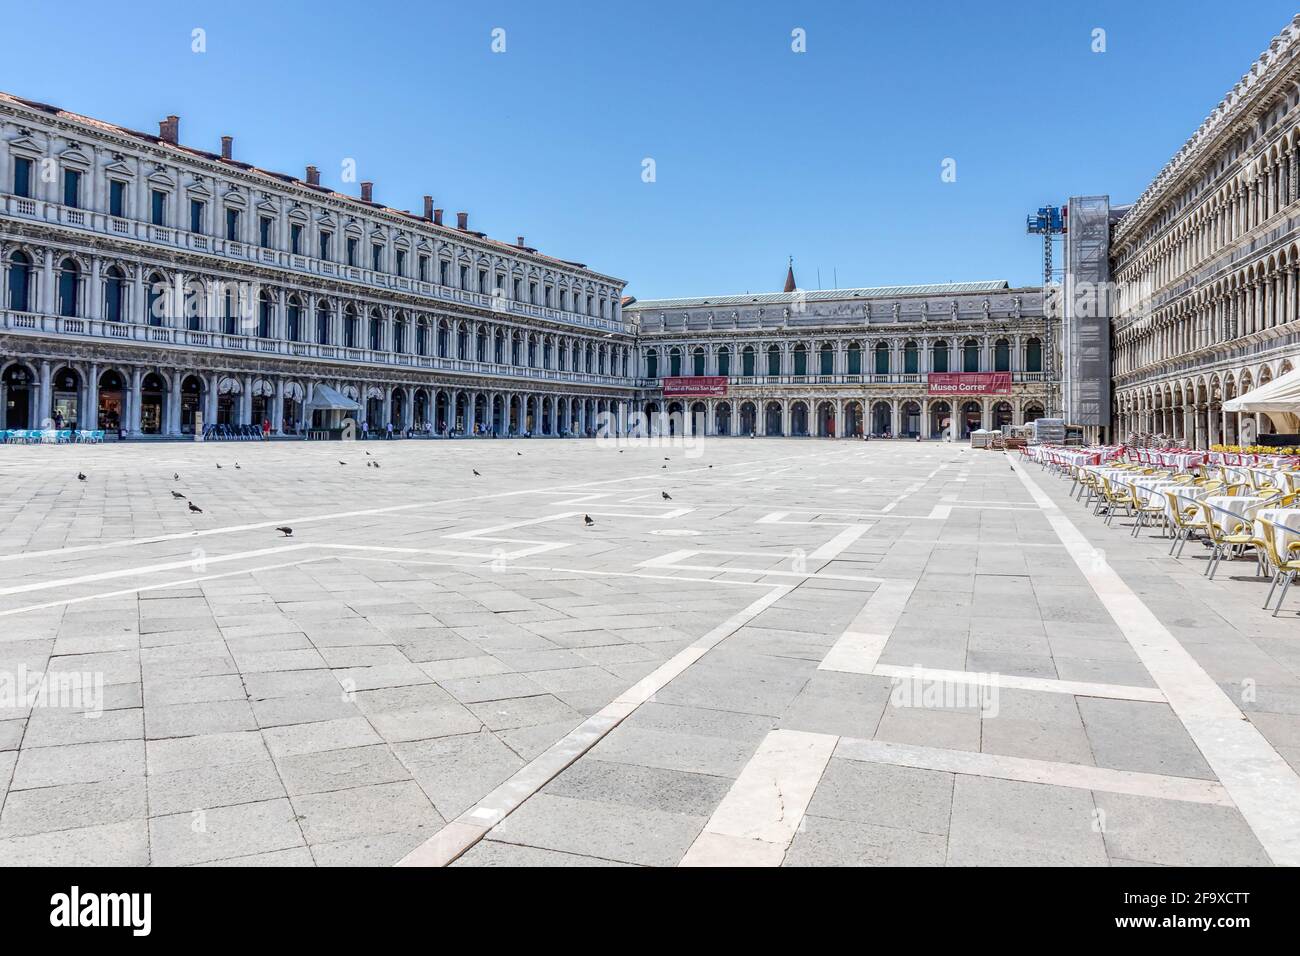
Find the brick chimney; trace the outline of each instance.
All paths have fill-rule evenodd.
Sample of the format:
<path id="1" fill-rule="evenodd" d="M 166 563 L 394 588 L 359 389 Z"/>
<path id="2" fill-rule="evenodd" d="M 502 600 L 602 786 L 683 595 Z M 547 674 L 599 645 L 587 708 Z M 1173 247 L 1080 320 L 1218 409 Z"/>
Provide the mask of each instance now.
<path id="1" fill-rule="evenodd" d="M 525 248 L 525 236 L 517 236 L 517 246 L 520 248 Z"/>
<path id="2" fill-rule="evenodd" d="M 373 202 L 373 182 L 363 181 L 361 184 L 361 198 L 363 201 L 368 203 Z"/>
<path id="3" fill-rule="evenodd" d="M 443 214 L 444 210 L 440 208 L 435 208 L 433 211 L 433 220 L 434 224 L 441 225 L 443 224 Z"/>
<path id="4" fill-rule="evenodd" d="M 424 203 L 423 208 L 423 218 L 426 220 L 432 220 L 434 212 L 433 205 L 433 197 L 429 195 L 425 195 L 423 198 Z"/>
<path id="5" fill-rule="evenodd" d="M 306 180 L 309 185 L 320 186 L 320 174 L 318 168 L 313 165 L 306 166 Z"/>
<path id="6" fill-rule="evenodd" d="M 159 138 L 164 142 L 172 144 L 178 144 L 179 132 L 179 117 L 175 115 L 169 115 L 167 118 L 159 123 Z"/>
<path id="7" fill-rule="evenodd" d="M 232 159 L 233 136 L 221 136 L 221 159 L 228 160 Z"/>
<path id="8" fill-rule="evenodd" d="M 463 231 L 468 231 L 468 212 L 457 212 L 457 228 Z"/>

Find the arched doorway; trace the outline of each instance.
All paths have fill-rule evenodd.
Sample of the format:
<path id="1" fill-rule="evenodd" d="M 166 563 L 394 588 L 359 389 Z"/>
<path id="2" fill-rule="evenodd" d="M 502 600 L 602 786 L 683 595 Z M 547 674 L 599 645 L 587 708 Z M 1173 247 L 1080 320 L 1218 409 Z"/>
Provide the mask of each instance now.
<path id="1" fill-rule="evenodd" d="M 983 419 L 982 406 L 977 402 L 967 402 L 963 404 L 959 424 L 961 430 L 956 437 L 959 438 L 968 436 L 972 432 L 982 427 Z"/>
<path id="2" fill-rule="evenodd" d="M 705 435 L 707 432 L 707 413 L 705 404 L 702 402 L 696 402 L 691 407 L 691 420 L 686 433 L 696 435 Z"/>
<path id="3" fill-rule="evenodd" d="M 437 433 L 444 434 L 449 426 L 448 419 L 448 398 L 445 392 L 437 391 L 435 398 L 434 426 Z"/>
<path id="4" fill-rule="evenodd" d="M 684 426 L 683 418 L 684 414 L 683 405 L 679 402 L 671 402 L 667 408 L 667 435 L 674 436 L 680 434 Z"/>
<path id="5" fill-rule="evenodd" d="M 422 429 L 430 423 L 429 410 L 429 397 L 426 389 L 421 388 L 416 390 L 413 403 L 414 407 L 414 421 L 417 427 Z"/>
<path id="6" fill-rule="evenodd" d="M 1032 422 L 1039 418 L 1044 416 L 1044 411 L 1042 406 L 1036 402 L 1032 402 L 1025 406 L 1023 421 L 1027 424 Z"/>
<path id="7" fill-rule="evenodd" d="M 239 424 L 239 398 L 241 387 L 238 381 L 233 378 L 224 378 L 218 387 L 217 424 L 230 426 Z"/>
<path id="8" fill-rule="evenodd" d="M 297 434 L 304 417 L 304 411 L 305 391 L 299 382 L 286 382 L 283 389 L 283 400 L 282 419 L 280 427 L 283 434 Z"/>
<path id="9" fill-rule="evenodd" d="M 862 438 L 864 421 L 863 416 L 863 407 L 861 403 L 854 401 L 849 403 L 845 406 L 844 419 L 844 433 L 845 437 Z"/>
<path id="10" fill-rule="evenodd" d="M 996 403 L 993 409 L 993 428 L 1000 430 L 1005 426 L 1009 426 L 1013 424 L 1013 411 L 1010 403 L 1004 401 Z"/>
<path id="11" fill-rule="evenodd" d="M 110 369 L 101 373 L 98 385 L 98 424 L 100 428 L 109 431 L 116 431 L 124 426 L 126 385 L 124 377 L 118 372 Z"/>
<path id="12" fill-rule="evenodd" d="M 729 436 L 732 434 L 731 425 L 731 406 L 725 402 L 719 404 L 715 410 L 715 433 L 720 436 Z"/>
<path id="13" fill-rule="evenodd" d="M 14 363 L 7 368 L 2 376 L 5 389 L 5 427 L 11 429 L 27 429 L 33 427 L 32 418 L 35 411 L 35 376 L 31 369 L 19 363 Z"/>
<path id="14" fill-rule="evenodd" d="M 835 408 L 831 402 L 822 402 L 817 405 L 816 423 L 817 429 L 816 434 L 820 437 L 836 437 L 835 418 Z"/>
<path id="15" fill-rule="evenodd" d="M 872 407 L 872 422 L 871 433 L 875 436 L 882 437 L 892 434 L 892 409 L 888 402 L 875 402 Z"/>
<path id="16" fill-rule="evenodd" d="M 791 422 L 790 431 L 792 436 L 799 437 L 807 437 L 809 433 L 808 409 L 806 404 L 802 402 L 795 402 L 791 408 Z"/>
<path id="17" fill-rule="evenodd" d="M 166 384 L 163 376 L 156 372 L 150 372 L 144 376 L 141 383 L 140 410 L 140 430 L 142 434 L 161 434 L 163 430 L 163 412 L 166 401 Z"/>
<path id="18" fill-rule="evenodd" d="M 783 433 L 782 410 L 778 402 L 768 402 L 765 408 L 765 423 L 764 434 L 767 436 L 781 436 Z"/>
<path id="19" fill-rule="evenodd" d="M 269 422 L 271 418 L 271 412 L 274 394 L 274 386 L 267 380 L 260 379 L 254 382 L 252 392 L 251 419 L 250 423 L 261 428 L 264 422 Z M 372 418 L 372 422 L 377 420 Z"/>
<path id="20" fill-rule="evenodd" d="M 487 427 L 488 423 L 488 399 L 484 394 L 478 394 L 474 401 L 474 416 L 476 427 L 481 430 Z"/>
<path id="21" fill-rule="evenodd" d="M 404 426 L 405 418 L 406 393 L 404 388 L 394 388 L 391 393 L 390 410 L 390 420 L 395 432 L 400 433 Z"/>
<path id="22" fill-rule="evenodd" d="M 203 384 L 201 378 L 196 375 L 188 375 L 182 381 L 180 397 L 180 427 L 183 434 L 194 434 L 196 430 L 196 423 L 202 407 Z"/>
<path id="23" fill-rule="evenodd" d="M 754 403 L 750 402 L 744 402 L 740 409 L 740 425 L 739 434 L 752 436 L 756 434 L 757 414 L 757 409 Z"/>
<path id="24" fill-rule="evenodd" d="M 377 389 L 369 389 L 367 393 L 365 408 L 365 423 L 368 431 L 375 432 L 383 430 L 383 400 Z M 254 421 L 260 420 L 256 417 L 256 407 L 254 413 Z"/>
<path id="25" fill-rule="evenodd" d="M 932 404 L 930 410 L 929 437 L 939 439 L 945 437 L 945 432 L 953 427 L 951 406 L 946 402 L 940 401 Z"/>
<path id="26" fill-rule="evenodd" d="M 52 392 L 52 402 L 51 415 L 54 428 L 77 428 L 83 417 L 81 413 L 80 400 L 82 381 L 80 373 L 73 369 L 65 367 L 54 373 L 51 380 Z"/>
<path id="27" fill-rule="evenodd" d="M 900 432 L 907 437 L 912 438 L 920 436 L 922 428 L 922 412 L 920 404 L 915 401 L 908 401 L 903 404 L 900 413 Z"/>

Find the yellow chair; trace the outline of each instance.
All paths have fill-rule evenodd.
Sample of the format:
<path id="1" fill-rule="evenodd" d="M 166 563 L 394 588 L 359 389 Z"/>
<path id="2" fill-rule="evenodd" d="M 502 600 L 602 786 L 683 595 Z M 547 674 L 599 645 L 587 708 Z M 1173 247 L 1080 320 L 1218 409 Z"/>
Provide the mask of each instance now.
<path id="1" fill-rule="evenodd" d="M 1176 558 L 1180 558 L 1186 542 L 1198 532 L 1205 530 L 1205 520 L 1199 517 L 1201 510 L 1198 502 L 1179 496 L 1175 490 L 1166 490 L 1164 494 L 1170 506 L 1166 509 L 1166 516 L 1173 528 L 1173 542 L 1169 551 L 1172 555 L 1176 545 L 1177 551 Z"/>
<path id="2" fill-rule="evenodd" d="M 1300 568 L 1300 560 L 1294 557 L 1295 552 L 1300 549 L 1300 541 L 1294 541 L 1287 545 L 1284 551 L 1278 548 L 1276 531 L 1279 526 L 1265 519 L 1258 519 L 1264 531 L 1264 538 L 1269 560 L 1274 570 L 1272 583 L 1264 605 L 1266 610 L 1279 581 L 1284 585 L 1272 615 L 1276 617 L 1284 601 L 1287 592 Z M 1287 528 L 1288 533 L 1293 529 Z"/>
<path id="3" fill-rule="evenodd" d="M 1219 563 L 1231 553 L 1234 548 L 1239 549 L 1242 554 L 1246 547 L 1257 547 L 1253 531 L 1253 525 L 1234 513 L 1211 505 L 1206 502 L 1200 502 L 1203 518 L 1205 522 L 1207 536 L 1212 546 L 1210 557 L 1205 574 L 1212 581 Z M 1257 569 L 1259 571 L 1260 551 L 1256 548 Z M 1231 526 L 1231 531 L 1225 531 L 1224 526 Z"/>

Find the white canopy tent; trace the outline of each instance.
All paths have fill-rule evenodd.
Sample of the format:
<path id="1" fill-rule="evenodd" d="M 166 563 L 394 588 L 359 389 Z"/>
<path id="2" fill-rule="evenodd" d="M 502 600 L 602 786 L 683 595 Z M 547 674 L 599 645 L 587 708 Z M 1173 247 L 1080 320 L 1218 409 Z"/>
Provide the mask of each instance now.
<path id="1" fill-rule="evenodd" d="M 311 399 L 306 404 L 307 411 L 361 411 L 361 405 L 327 385 L 319 384 L 314 386 Z"/>
<path id="2" fill-rule="evenodd" d="M 1263 414 L 1268 416 L 1272 425 L 1279 433 L 1294 434 L 1300 426 L 1296 425 L 1300 418 L 1300 368 L 1286 373 L 1243 394 L 1223 403 L 1222 408 L 1225 413 Z M 1242 421 L 1241 441 L 1248 444 L 1255 440 L 1254 421 L 1247 419 Z"/>

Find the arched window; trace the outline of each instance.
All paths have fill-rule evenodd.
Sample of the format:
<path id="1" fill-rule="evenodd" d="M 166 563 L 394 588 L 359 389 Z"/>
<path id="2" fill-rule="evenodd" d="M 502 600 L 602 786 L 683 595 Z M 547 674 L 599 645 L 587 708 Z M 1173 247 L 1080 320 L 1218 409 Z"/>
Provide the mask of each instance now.
<path id="1" fill-rule="evenodd" d="M 963 372 L 979 372 L 979 345 L 977 341 L 973 339 L 967 339 L 963 345 Z"/>
<path id="2" fill-rule="evenodd" d="M 399 354 L 405 354 L 407 346 L 407 320 L 405 314 L 399 313 L 395 320 L 394 329 L 394 334 L 393 351 Z"/>
<path id="3" fill-rule="evenodd" d="M 382 332 L 383 334 L 382 321 L 379 311 L 376 309 L 371 312 L 369 323 L 369 334 L 368 338 L 370 351 L 378 351 L 382 349 L 383 343 Z"/>
<path id="4" fill-rule="evenodd" d="M 1026 360 L 1025 367 L 1028 372 L 1042 372 L 1042 348 L 1040 340 L 1035 337 L 1028 340 L 1026 344 Z"/>
<path id="5" fill-rule="evenodd" d="M 808 372 L 807 365 L 807 351 L 803 343 L 798 343 L 795 347 L 793 356 L 794 368 L 793 374 L 797 376 L 806 376 Z"/>
<path id="6" fill-rule="evenodd" d="M 717 356 L 717 370 L 719 376 L 730 376 L 730 349 L 726 346 L 721 346 L 718 351 Z"/>
<path id="7" fill-rule="evenodd" d="M 11 310 L 21 312 L 31 312 L 31 261 L 24 252 L 16 251 L 10 257 L 8 277 L 8 305 Z"/>
<path id="8" fill-rule="evenodd" d="M 890 371 L 890 358 L 888 344 L 881 342 L 874 347 L 874 373 L 878 375 L 887 375 Z"/>
<path id="9" fill-rule="evenodd" d="M 427 355 L 427 321 L 422 318 L 417 320 L 416 327 L 416 353 L 421 356 Z"/>
<path id="10" fill-rule="evenodd" d="M 681 349 L 674 347 L 670 350 L 669 357 L 670 376 L 676 377 L 681 375 L 682 361 Z"/>
<path id="11" fill-rule="evenodd" d="M 645 362 L 646 366 L 646 377 L 650 379 L 656 379 L 659 377 L 658 356 L 656 349 L 650 349 L 646 354 Z"/>
<path id="12" fill-rule="evenodd" d="M 776 376 L 781 374 L 781 361 L 780 348 L 775 344 L 771 344 L 767 351 L 768 365 L 767 374 L 770 376 Z"/>
<path id="13" fill-rule="evenodd" d="M 1010 371 L 1010 348 L 1008 340 L 1004 338 L 1000 338 L 995 342 L 994 357 L 994 371 L 1003 372 Z"/>
<path id="14" fill-rule="evenodd" d="M 858 342 L 851 342 L 848 347 L 847 354 L 847 372 L 851 375 L 858 375 L 862 374 L 862 348 Z"/>
<path id="15" fill-rule="evenodd" d="M 272 334 L 274 311 L 273 302 L 269 290 L 262 290 L 259 296 L 258 329 L 258 336 L 262 338 L 269 338 Z"/>
<path id="16" fill-rule="evenodd" d="M 457 331 L 457 357 L 462 360 L 467 360 L 470 358 L 469 353 L 469 341 L 467 325 L 463 322 L 458 324 Z"/>
<path id="17" fill-rule="evenodd" d="M 692 354 L 692 373 L 696 376 L 703 376 L 705 373 L 705 348 L 696 346 Z"/>
<path id="18" fill-rule="evenodd" d="M 105 275 L 105 317 L 107 321 L 116 322 L 123 321 L 125 310 L 125 296 L 126 288 L 125 279 L 121 269 L 116 266 L 110 266 Z"/>
<path id="19" fill-rule="evenodd" d="M 318 344 L 327 345 L 330 343 L 330 315 L 327 303 L 322 300 L 318 305 L 316 315 L 316 340 Z"/>
<path id="20" fill-rule="evenodd" d="M 289 341 L 294 342 L 300 341 L 302 312 L 301 303 L 296 295 L 290 297 L 287 304 L 286 329 L 286 336 Z"/>
<path id="21" fill-rule="evenodd" d="M 69 258 L 61 262 L 59 280 L 59 315 L 66 317 L 75 317 L 78 313 L 78 305 L 80 282 L 80 271 L 76 261 Z"/>
<path id="22" fill-rule="evenodd" d="M 742 352 L 742 376 L 746 376 L 751 377 L 756 375 L 756 352 L 753 346 L 745 346 Z"/>
<path id="23" fill-rule="evenodd" d="M 162 275 L 156 273 L 148 277 L 146 293 L 146 314 L 145 319 L 147 324 L 157 326 L 163 326 L 166 312 L 166 281 Z"/>
<path id="24" fill-rule="evenodd" d="M 933 344 L 932 359 L 932 371 L 937 372 L 944 373 L 949 371 L 949 347 L 945 340 L 938 340 Z"/>
<path id="25" fill-rule="evenodd" d="M 904 351 L 904 374 L 919 374 L 919 351 L 918 344 L 914 341 L 909 341 L 905 344 Z"/>
<path id="26" fill-rule="evenodd" d="M 230 335 L 240 334 L 238 320 L 238 305 L 235 290 L 226 284 L 222 297 L 223 330 L 225 334 Z"/>
<path id="27" fill-rule="evenodd" d="M 344 340 L 346 348 L 355 348 L 357 343 L 358 331 L 357 325 L 358 318 L 354 307 L 348 306 L 345 312 L 344 327 Z"/>
<path id="28" fill-rule="evenodd" d="M 834 374 L 834 347 L 829 343 L 824 343 L 820 350 L 820 361 L 819 374 L 824 375 L 829 375 Z"/>
<path id="29" fill-rule="evenodd" d="M 448 355 L 449 335 L 449 329 L 446 320 L 440 320 L 438 324 L 437 339 L 437 356 L 445 359 Z"/>

